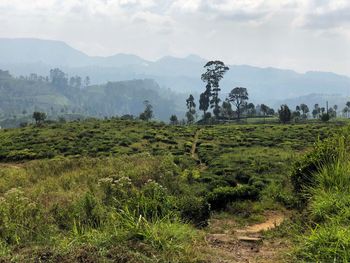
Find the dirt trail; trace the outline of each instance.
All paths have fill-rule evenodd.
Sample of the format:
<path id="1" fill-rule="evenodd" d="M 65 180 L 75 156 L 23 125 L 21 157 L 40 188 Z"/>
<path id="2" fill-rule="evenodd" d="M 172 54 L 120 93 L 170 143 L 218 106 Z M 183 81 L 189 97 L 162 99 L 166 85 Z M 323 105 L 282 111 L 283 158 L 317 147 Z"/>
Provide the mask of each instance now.
<path id="1" fill-rule="evenodd" d="M 273 263 L 284 262 L 281 257 L 288 248 L 288 244 L 283 240 L 273 239 L 275 240 L 263 240 L 262 232 L 273 229 L 281 225 L 288 216 L 284 213 L 277 211 L 270 211 L 264 214 L 266 219 L 264 222 L 248 226 L 244 228 L 237 227 L 236 222 L 232 219 L 212 219 L 206 238 L 207 246 L 201 248 L 202 252 L 210 263 Z M 204 171 L 208 168 L 206 164 L 201 162 L 197 152 L 197 145 L 201 129 L 198 129 L 195 134 L 194 137 L 191 150 L 191 156 L 198 164 L 200 170 Z"/>
<path id="2" fill-rule="evenodd" d="M 236 230 L 236 232 L 239 232 L 240 231 L 244 233 L 258 233 L 260 232 L 269 230 L 274 228 L 282 224 L 282 223 L 285 219 L 286 216 L 284 214 L 276 212 L 270 212 L 267 219 L 265 222 L 249 226 L 242 230 Z"/>
<path id="3" fill-rule="evenodd" d="M 283 262 L 282 256 L 284 251 L 288 248 L 288 244 L 283 240 L 273 239 L 275 240 L 264 240 L 262 234 L 263 231 L 270 230 L 280 225 L 288 217 L 282 212 L 273 211 L 265 213 L 266 220 L 262 223 L 256 224 L 242 228 L 237 227 L 237 224 L 231 219 L 212 219 L 209 233 L 206 238 L 208 246 L 205 249 L 205 253 L 208 257 L 209 262 L 218 263 L 240 262 L 255 263 L 259 262 L 267 263 L 271 262 L 275 263 L 279 262 Z"/>

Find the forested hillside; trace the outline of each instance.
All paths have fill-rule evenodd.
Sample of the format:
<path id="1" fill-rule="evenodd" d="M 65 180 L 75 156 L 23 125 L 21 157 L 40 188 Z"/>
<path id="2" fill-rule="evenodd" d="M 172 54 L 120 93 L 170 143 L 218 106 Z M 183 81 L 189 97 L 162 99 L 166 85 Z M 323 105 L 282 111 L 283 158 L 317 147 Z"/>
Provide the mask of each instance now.
<path id="1" fill-rule="evenodd" d="M 115 82 L 108 82 L 107 84 L 90 86 L 89 77 L 82 78 L 78 76 L 68 77 L 65 73 L 58 69 L 53 69 L 50 73 L 49 77 L 32 74 L 27 77 L 21 77 L 15 78 L 7 71 L 0 71 L 0 121 L 0 125 L 4 127 L 9 126 L 18 126 L 19 122 L 30 120 L 33 112 L 38 111 L 46 112 L 50 119 L 56 119 L 61 116 L 67 117 L 67 115 L 77 118 L 92 117 L 106 117 L 128 115 L 138 115 L 143 111 L 145 99 L 154 105 L 154 110 L 155 118 L 166 121 L 171 113 L 182 113 L 176 104 L 177 96 L 166 90 L 161 90 L 157 83 L 150 79 Z"/>

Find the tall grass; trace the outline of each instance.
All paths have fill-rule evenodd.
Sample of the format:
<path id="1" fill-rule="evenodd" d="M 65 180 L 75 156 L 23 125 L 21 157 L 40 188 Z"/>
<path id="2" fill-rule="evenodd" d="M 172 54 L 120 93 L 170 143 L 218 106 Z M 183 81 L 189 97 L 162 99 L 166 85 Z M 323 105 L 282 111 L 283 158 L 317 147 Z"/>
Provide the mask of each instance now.
<path id="1" fill-rule="evenodd" d="M 88 158 L 33 161 L 21 167 L 5 168 L 12 171 L 0 178 L 0 189 L 3 193 L 0 197 L 0 259 L 19 262 L 63 261 L 70 262 L 80 262 L 80 257 L 90 257 L 86 262 L 196 262 L 198 258 L 195 244 L 202 241 L 201 231 L 186 223 L 186 219 L 182 216 L 184 212 L 197 216 L 197 207 L 201 207 L 201 203 L 182 205 L 182 200 L 194 200 L 190 198 L 195 193 L 188 188 L 187 181 L 181 177 L 180 173 L 171 156 L 153 157 L 146 154 L 114 158 L 92 159 Z M 13 179 L 22 187 L 14 188 Z M 181 197 L 176 197 L 176 193 L 182 193 Z"/>
<path id="2" fill-rule="evenodd" d="M 305 262 L 350 262 L 350 231 L 349 227 L 350 221 L 350 160 L 347 154 L 347 147 L 343 136 L 339 136 L 337 142 L 336 148 L 338 153 L 337 157 L 334 161 L 324 162 L 315 176 L 315 185 L 309 189 L 310 197 L 308 206 L 309 218 L 310 222 L 309 225 L 310 229 L 301 239 L 296 253 L 299 260 Z"/>

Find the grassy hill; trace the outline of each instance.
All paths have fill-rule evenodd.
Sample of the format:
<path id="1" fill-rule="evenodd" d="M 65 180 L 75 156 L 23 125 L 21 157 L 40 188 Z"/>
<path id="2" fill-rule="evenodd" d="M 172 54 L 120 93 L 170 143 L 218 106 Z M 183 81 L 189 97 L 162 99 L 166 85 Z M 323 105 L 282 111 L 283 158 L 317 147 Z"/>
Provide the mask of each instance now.
<path id="1" fill-rule="evenodd" d="M 296 201 L 291 192 L 292 188 L 289 177 L 296 157 L 311 148 L 318 138 L 323 139 L 338 131 L 343 124 L 254 125 L 172 126 L 154 122 L 126 121 L 111 119 L 103 121 L 93 120 L 47 124 L 42 127 L 30 126 L 20 129 L 0 130 L 0 223 L 0 259 L 24 262 L 46 261 L 57 262 L 210 262 L 204 237 L 210 214 L 225 211 L 241 222 L 253 222 L 261 220 L 263 211 L 284 209 L 294 207 Z"/>

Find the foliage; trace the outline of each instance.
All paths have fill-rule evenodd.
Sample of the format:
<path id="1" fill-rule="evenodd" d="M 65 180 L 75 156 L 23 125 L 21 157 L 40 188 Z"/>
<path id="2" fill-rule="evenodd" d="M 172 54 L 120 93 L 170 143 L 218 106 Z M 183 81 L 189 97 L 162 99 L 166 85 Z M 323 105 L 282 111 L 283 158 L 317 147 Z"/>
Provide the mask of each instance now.
<path id="1" fill-rule="evenodd" d="M 171 115 L 170 120 L 170 124 L 173 125 L 178 125 L 179 123 L 178 119 L 176 115 Z"/>
<path id="2" fill-rule="evenodd" d="M 240 210 L 251 211 L 257 219 L 262 207 L 260 201 L 270 205 L 272 199 L 290 207 L 294 201 L 288 193 L 290 185 L 287 176 L 294 153 L 300 153 L 309 148 L 318 136 L 323 139 L 338 129 L 338 125 L 312 124 L 288 125 L 246 125 L 184 126 L 166 125 L 162 123 L 114 119 L 101 121 L 92 119 L 76 122 L 43 124 L 40 128 L 33 125 L 20 129 L 0 130 L 0 154 L 2 161 L 12 161 L 40 159 L 22 163 L 0 163 L 0 198 L 5 203 L 1 207 L 1 220 L 12 223 L 5 224 L 4 238 L 0 237 L 2 259 L 16 261 L 76 261 L 81 257 L 91 262 L 123 260 L 127 262 L 200 262 L 201 255 L 195 247 L 202 243 L 201 231 L 194 227 L 206 227 L 211 212 L 220 210 L 235 211 L 240 203 L 248 204 Z M 21 197 L 12 202 L 7 196 L 7 192 L 16 187 L 20 187 Z M 195 135 L 197 139 L 194 158 L 191 153 Z M 10 207 L 25 207 L 12 214 Z"/>
<path id="3" fill-rule="evenodd" d="M 339 146 L 345 143 L 345 137 L 330 137 L 321 142 L 320 140 L 315 144 L 313 150 L 304 155 L 298 160 L 295 162 L 292 174 L 291 175 L 291 180 L 294 187 L 294 192 L 299 193 L 306 194 L 315 183 L 315 177 L 320 170 L 324 164 L 329 164 L 335 162 L 339 157 Z"/>
<path id="4" fill-rule="evenodd" d="M 227 204 L 228 204 L 235 201 L 244 200 L 255 200 L 258 198 L 259 194 L 258 190 L 253 186 L 247 185 L 241 185 L 243 186 L 231 187 L 222 187 L 216 188 L 211 192 L 209 194 L 207 198 L 210 205 L 213 210 L 218 210 L 226 208 Z"/>
<path id="5" fill-rule="evenodd" d="M 248 99 L 248 93 L 246 88 L 240 87 L 235 87 L 229 94 L 229 101 L 234 103 L 234 104 L 236 108 L 237 118 L 240 119 L 242 109 L 245 105 Z"/>
<path id="6" fill-rule="evenodd" d="M 145 108 L 144 112 L 140 114 L 139 118 L 144 121 L 148 121 L 152 119 L 153 117 L 153 107 L 149 102 L 149 101 L 145 100 L 147 101 L 144 101 Z"/>
<path id="7" fill-rule="evenodd" d="M 309 221 L 310 229 L 299 241 L 300 243 L 295 252 L 296 257 L 302 261 L 311 262 L 348 262 L 350 259 L 350 244 L 348 227 L 350 211 L 349 207 L 350 201 L 350 182 L 348 174 L 350 163 L 347 156 L 348 148 L 348 142 L 341 134 L 324 143 L 325 145 L 317 147 L 314 151 L 321 151 L 318 155 L 313 153 L 322 161 L 314 175 L 314 184 L 309 188 L 310 198 L 308 204 Z M 325 149 L 331 149 L 327 152 Z"/>
<path id="8" fill-rule="evenodd" d="M 329 113 L 322 113 L 320 116 L 321 121 L 324 122 L 328 122 L 330 120 L 330 116 Z"/>
<path id="9" fill-rule="evenodd" d="M 291 112 L 288 106 L 286 105 L 282 105 L 278 112 L 279 114 L 279 119 L 283 124 L 287 124 L 286 123 L 290 122 L 291 118 Z"/>
<path id="10" fill-rule="evenodd" d="M 42 112 L 34 112 L 33 115 L 33 120 L 34 118 L 37 125 L 39 125 L 43 123 L 46 118 L 46 116 L 47 118 L 46 113 Z"/>
<path id="11" fill-rule="evenodd" d="M 220 90 L 219 83 L 222 79 L 224 75 L 229 69 L 223 62 L 219 61 L 209 61 L 204 67 L 207 71 L 201 75 L 201 80 L 207 84 L 203 97 L 201 97 L 202 101 L 202 109 L 206 109 L 205 105 L 207 104 L 206 100 L 210 98 L 210 105 L 213 110 L 213 114 L 218 118 L 220 111 L 220 107 L 219 105 L 220 101 L 219 94 Z"/>

